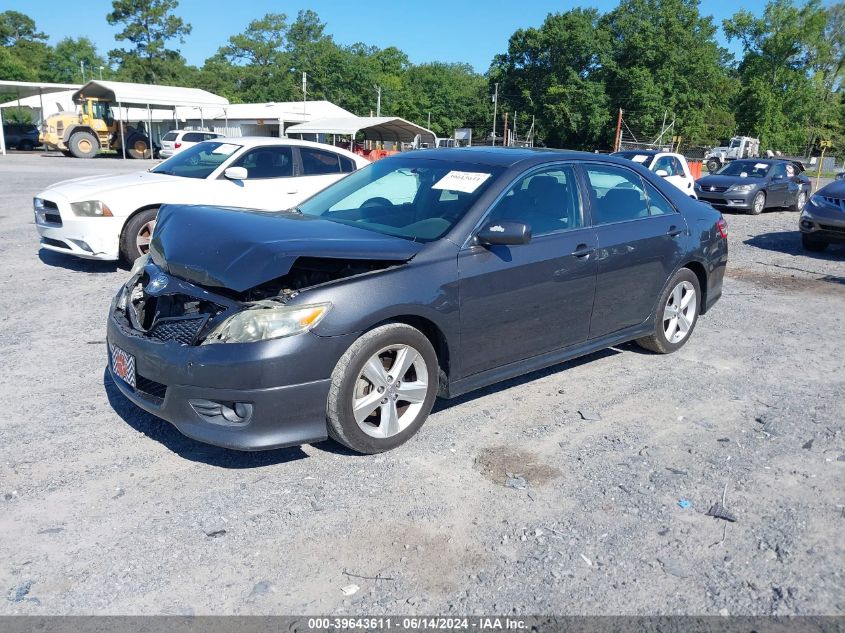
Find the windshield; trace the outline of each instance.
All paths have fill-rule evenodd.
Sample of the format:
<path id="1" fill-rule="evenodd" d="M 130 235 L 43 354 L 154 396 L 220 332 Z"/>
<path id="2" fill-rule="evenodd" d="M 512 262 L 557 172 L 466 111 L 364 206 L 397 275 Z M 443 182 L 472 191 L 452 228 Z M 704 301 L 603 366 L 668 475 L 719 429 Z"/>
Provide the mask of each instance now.
<path id="1" fill-rule="evenodd" d="M 227 159 L 243 147 L 241 145 L 211 141 L 197 144 L 174 155 L 151 170 L 155 173 L 198 179 L 205 179 L 212 173 Z"/>
<path id="2" fill-rule="evenodd" d="M 654 154 L 649 154 L 639 153 L 635 151 L 614 152 L 612 155 L 627 159 L 641 164 L 647 168 L 650 166 L 654 158 Z"/>
<path id="3" fill-rule="evenodd" d="M 730 148 L 735 148 L 740 146 L 741 144 L 741 138 L 739 138 L 735 137 L 730 140 Z"/>
<path id="4" fill-rule="evenodd" d="M 772 165 L 765 163 L 760 163 L 753 161 L 734 161 L 727 164 L 717 172 L 718 175 L 733 176 L 744 178 L 748 177 L 755 178 L 764 178 Z"/>
<path id="5" fill-rule="evenodd" d="M 414 241 L 427 242 L 438 239 L 447 233 L 464 215 L 469 208 L 502 171 L 500 167 L 431 159 L 414 159 L 401 156 L 383 159 L 355 172 L 306 201 L 298 209 L 304 214 Z"/>

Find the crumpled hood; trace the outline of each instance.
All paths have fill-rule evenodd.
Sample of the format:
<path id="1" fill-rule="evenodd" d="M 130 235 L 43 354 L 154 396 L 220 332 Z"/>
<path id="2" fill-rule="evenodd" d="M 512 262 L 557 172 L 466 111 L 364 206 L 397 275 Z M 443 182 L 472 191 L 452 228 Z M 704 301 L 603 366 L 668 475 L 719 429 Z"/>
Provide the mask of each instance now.
<path id="1" fill-rule="evenodd" d="M 702 178 L 697 181 L 705 192 L 707 187 L 711 186 L 726 187 L 738 184 L 750 184 L 761 185 L 765 184 L 764 179 L 747 177 L 743 178 L 738 176 L 709 175 Z"/>
<path id="2" fill-rule="evenodd" d="M 172 183 L 179 178 L 170 175 L 158 174 L 146 171 L 141 171 L 124 174 L 89 176 L 63 181 L 49 187 L 45 192 L 50 191 L 59 193 L 71 201 L 78 201 L 92 199 L 92 195 L 101 195 L 107 192 L 124 189 L 135 186 L 144 185 L 148 186 L 153 183 L 163 182 Z"/>
<path id="3" fill-rule="evenodd" d="M 160 209 L 150 249 L 151 258 L 155 264 L 172 275 L 204 286 L 221 287 L 241 292 L 285 275 L 298 257 L 316 257 L 389 261 L 407 261 L 423 248 L 423 244 L 293 212 L 272 212 L 208 206 L 180 205 L 165 205 Z"/>

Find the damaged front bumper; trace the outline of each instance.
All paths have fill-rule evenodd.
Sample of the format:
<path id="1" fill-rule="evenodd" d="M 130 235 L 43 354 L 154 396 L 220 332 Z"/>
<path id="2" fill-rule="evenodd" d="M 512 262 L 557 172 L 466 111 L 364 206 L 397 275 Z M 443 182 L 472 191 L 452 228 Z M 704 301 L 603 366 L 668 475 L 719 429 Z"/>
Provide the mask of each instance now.
<path id="1" fill-rule="evenodd" d="M 137 406 L 171 423 L 183 434 L 203 442 L 237 450 L 262 450 L 315 442 L 327 438 L 326 406 L 332 370 L 355 336 L 321 337 L 309 332 L 285 338 L 251 343 L 231 343 L 204 345 L 155 338 L 155 332 L 140 331 L 115 299 L 108 320 L 108 366 L 111 377 L 122 393 Z M 115 374 L 114 348 L 124 351 L 132 359 L 135 387 Z M 181 292 L 191 285 L 176 279 Z M 198 287 L 195 294 L 208 297 L 208 291 Z M 220 296 L 221 305 L 228 301 Z"/>

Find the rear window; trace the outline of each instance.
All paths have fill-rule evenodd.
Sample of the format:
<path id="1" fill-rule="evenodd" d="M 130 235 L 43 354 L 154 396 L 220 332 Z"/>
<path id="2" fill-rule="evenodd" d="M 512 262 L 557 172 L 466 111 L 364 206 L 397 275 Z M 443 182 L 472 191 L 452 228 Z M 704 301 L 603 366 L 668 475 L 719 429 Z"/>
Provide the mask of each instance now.
<path id="1" fill-rule="evenodd" d="M 177 139 L 178 133 L 176 132 L 167 132 L 162 138 L 163 141 L 173 141 Z"/>
<path id="2" fill-rule="evenodd" d="M 341 173 L 340 157 L 336 153 L 313 148 L 300 147 L 300 153 L 303 170 L 303 175 L 320 175 Z"/>

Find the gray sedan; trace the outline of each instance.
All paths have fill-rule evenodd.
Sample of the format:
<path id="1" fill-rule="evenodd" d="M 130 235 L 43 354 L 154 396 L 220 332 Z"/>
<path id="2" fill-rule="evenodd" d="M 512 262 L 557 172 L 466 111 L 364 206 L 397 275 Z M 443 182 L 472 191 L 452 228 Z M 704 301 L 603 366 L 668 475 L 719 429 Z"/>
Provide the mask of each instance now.
<path id="1" fill-rule="evenodd" d="M 762 213 L 765 208 L 786 207 L 793 211 L 799 211 L 804 207 L 810 191 L 810 181 L 803 173 L 803 166 L 798 162 L 779 159 L 749 159 L 731 161 L 715 174 L 706 176 L 696 181 L 695 190 L 699 199 L 709 203 L 718 208 L 735 209 L 754 214 Z"/>
<path id="2" fill-rule="evenodd" d="M 799 221 L 799 226 L 802 236 L 802 244 L 808 251 L 824 251 L 830 243 L 836 243 L 845 244 L 845 180 L 837 180 L 820 189 L 816 194 L 812 196 L 803 211 Z"/>

